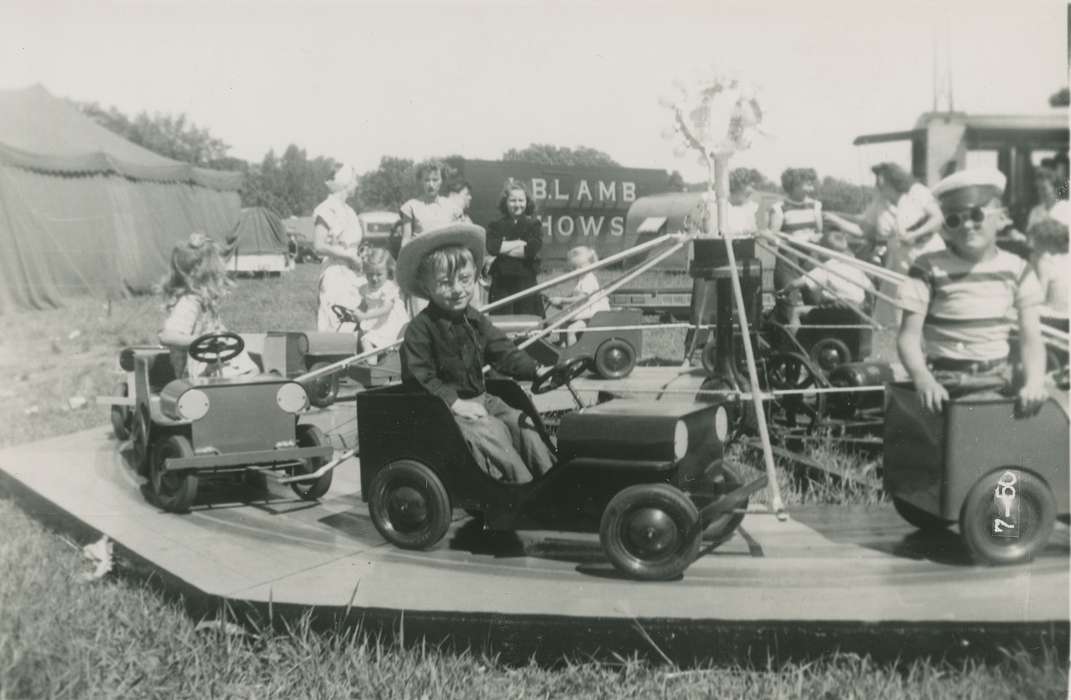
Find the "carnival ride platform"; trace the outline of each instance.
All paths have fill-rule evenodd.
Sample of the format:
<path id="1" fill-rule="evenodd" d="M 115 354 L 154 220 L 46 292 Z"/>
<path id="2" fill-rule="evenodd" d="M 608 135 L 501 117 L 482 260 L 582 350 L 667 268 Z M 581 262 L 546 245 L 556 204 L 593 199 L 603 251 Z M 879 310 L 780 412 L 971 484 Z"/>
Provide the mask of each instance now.
<path id="1" fill-rule="evenodd" d="M 490 651 L 518 661 L 637 653 L 684 663 L 713 658 L 763 664 L 770 659 L 808 657 L 837 649 L 886 657 L 985 655 L 1006 648 L 1054 645 L 1065 654 L 1068 646 L 1069 539 L 1067 526 L 1059 525 L 1044 553 L 1029 565 L 1006 568 L 973 567 L 954 532 L 926 536 L 913 530 L 888 507 L 804 507 L 791 509 L 788 523 L 760 512 L 749 513 L 730 541 L 705 550 L 679 581 L 644 584 L 621 578 L 603 556 L 596 536 L 554 532 L 487 533 L 459 510 L 444 544 L 429 552 L 399 551 L 377 534 L 360 496 L 359 462 L 353 458 L 336 469 L 333 487 L 321 502 L 305 502 L 269 478 L 262 484 L 206 487 L 189 515 L 167 514 L 145 501 L 143 480 L 129 466 L 126 448 L 105 427 L 0 450 L 0 489 L 33 516 L 85 543 L 106 534 L 129 569 L 180 595 L 189 612 L 199 617 L 229 613 L 279 621 L 309 613 L 317 625 L 349 624 L 409 641 L 421 639 Z M 353 404 L 343 403 L 308 416 L 342 446 L 355 431 Z"/>

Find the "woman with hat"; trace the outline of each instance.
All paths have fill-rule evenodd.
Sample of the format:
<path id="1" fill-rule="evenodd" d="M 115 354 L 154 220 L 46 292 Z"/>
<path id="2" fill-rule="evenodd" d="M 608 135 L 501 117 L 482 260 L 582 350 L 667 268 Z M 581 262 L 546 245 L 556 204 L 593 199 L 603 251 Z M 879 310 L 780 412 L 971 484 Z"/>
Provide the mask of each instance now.
<path id="1" fill-rule="evenodd" d="M 357 189 L 357 173 L 352 166 L 342 165 L 331 180 L 325 182 L 330 194 L 314 211 L 314 250 L 324 258 L 319 281 L 319 304 L 317 316 L 317 329 L 321 331 L 355 330 L 351 324 L 341 324 L 331 309 L 334 304 L 354 309 L 360 305 L 361 299 L 358 289 L 365 279 L 360 275 L 362 264 L 358 249 L 363 238 L 363 230 L 357 214 L 346 202 Z"/>

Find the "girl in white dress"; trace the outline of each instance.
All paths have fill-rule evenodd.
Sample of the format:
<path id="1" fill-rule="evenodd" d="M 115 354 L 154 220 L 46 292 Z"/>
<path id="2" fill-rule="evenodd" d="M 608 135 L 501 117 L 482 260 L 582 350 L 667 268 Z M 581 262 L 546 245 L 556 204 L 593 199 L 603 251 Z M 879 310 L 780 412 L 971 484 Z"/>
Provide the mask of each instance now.
<path id="1" fill-rule="evenodd" d="M 380 248 L 370 248 L 365 256 L 364 269 L 367 280 L 360 288 L 362 303 L 355 316 L 360 319 L 361 341 L 362 352 L 382 348 L 396 341 L 401 335 L 408 320 L 404 304 L 401 299 L 399 289 L 393 280 L 389 278 L 392 271 L 394 262 L 387 250 Z"/>

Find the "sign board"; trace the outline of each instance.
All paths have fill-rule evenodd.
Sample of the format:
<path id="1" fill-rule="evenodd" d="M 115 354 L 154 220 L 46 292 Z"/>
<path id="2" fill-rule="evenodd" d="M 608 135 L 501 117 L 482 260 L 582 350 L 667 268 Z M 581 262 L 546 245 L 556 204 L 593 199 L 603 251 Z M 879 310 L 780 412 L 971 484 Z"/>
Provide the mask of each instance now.
<path id="1" fill-rule="evenodd" d="M 504 184 L 510 177 L 523 182 L 535 200 L 536 214 L 543 223 L 544 243 L 541 257 L 545 261 L 565 260 L 568 249 L 580 245 L 592 246 L 602 257 L 627 248 L 625 220 L 628 209 L 638 198 L 670 190 L 669 173 L 663 170 L 597 166 L 557 166 L 515 161 L 464 160 L 461 174 L 471 185 L 473 197 L 469 213 L 475 223 L 485 226 L 502 217 L 498 207 Z"/>

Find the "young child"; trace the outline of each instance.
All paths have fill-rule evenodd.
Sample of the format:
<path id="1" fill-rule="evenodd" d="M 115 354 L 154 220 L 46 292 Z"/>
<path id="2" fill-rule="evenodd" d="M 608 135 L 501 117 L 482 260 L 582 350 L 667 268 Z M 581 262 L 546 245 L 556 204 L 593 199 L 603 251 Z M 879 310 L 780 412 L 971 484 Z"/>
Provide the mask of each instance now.
<path id="1" fill-rule="evenodd" d="M 393 280 L 389 279 L 394 269 L 394 260 L 385 249 L 374 247 L 365 252 L 364 269 L 367 282 L 359 288 L 363 302 L 361 306 L 354 314 L 360 319 L 361 341 L 361 350 L 366 351 L 382 348 L 394 342 L 400 336 L 408 318 L 397 286 Z"/>
<path id="2" fill-rule="evenodd" d="M 792 239 L 815 243 L 820 239 L 823 229 L 822 204 L 811 196 L 815 193 L 816 175 L 812 169 L 788 168 L 781 174 L 781 182 L 786 195 L 785 200 L 776 203 L 771 207 L 769 225 L 771 231 L 783 233 Z M 802 273 L 778 258 L 775 264 L 774 275 L 775 290 L 780 291 Z M 806 268 L 802 260 L 789 249 L 782 251 L 786 257 L 798 266 Z M 774 241 L 782 248 L 780 241 Z"/>
<path id="3" fill-rule="evenodd" d="M 818 305 L 831 304 L 846 304 L 858 307 L 865 303 L 867 293 L 874 291 L 873 284 L 866 274 L 857 266 L 830 256 L 823 263 L 787 284 L 783 291 L 788 292 L 797 289 L 805 291 L 809 296 L 811 302 Z M 849 249 L 846 235 L 837 229 L 826 233 L 820 243 L 827 249 L 846 254 Z M 790 328 L 798 328 L 800 315 L 808 308 L 804 306 L 795 305 L 790 313 Z"/>
<path id="4" fill-rule="evenodd" d="M 203 377 L 212 367 L 187 356 L 187 349 L 196 338 L 207 333 L 226 332 L 218 311 L 220 302 L 233 284 L 227 277 L 222 254 L 218 243 L 202 233 L 192 233 L 185 243 L 177 245 L 172 250 L 169 275 L 161 285 L 161 291 L 166 299 L 165 305 L 168 315 L 159 334 L 159 342 L 170 349 L 172 363 L 176 377 Z M 257 373 L 258 368 L 244 350 L 240 355 L 224 364 L 221 370 L 222 376 L 237 376 Z"/>
<path id="5" fill-rule="evenodd" d="M 601 289 L 594 272 L 589 272 L 578 279 L 573 293 L 567 296 L 553 296 L 549 298 L 551 305 L 560 308 L 582 304 Z M 599 311 L 610 310 L 609 300 L 604 298 L 589 306 L 575 317 L 573 321 L 566 327 L 567 345 L 572 345 L 577 342 L 578 334 L 587 327 L 587 322 Z M 586 246 L 578 246 L 571 249 L 568 253 L 568 261 L 571 268 L 577 270 L 599 261 L 595 250 Z"/>
<path id="6" fill-rule="evenodd" d="M 484 229 L 470 224 L 457 224 L 420 236 L 402 249 L 397 266 L 397 280 L 402 292 L 428 299 L 431 303 L 407 325 L 401 353 L 403 383 L 419 387 L 442 400 L 449 407 L 476 462 L 488 474 L 505 482 L 524 483 L 552 468 L 556 459 L 529 418 L 485 390 L 483 367 L 489 363 L 500 372 L 527 380 L 536 377 L 536 362 L 519 349 L 481 313 L 470 305 L 485 247 Z"/>
<path id="7" fill-rule="evenodd" d="M 924 408 L 937 413 L 950 396 L 945 385 L 973 376 L 992 376 L 1010 383 L 1009 338 L 1016 312 L 1022 348 L 1023 384 L 1018 393 L 1021 410 L 1032 413 L 1047 399 L 1044 383 L 1045 357 L 1038 310 L 1044 298 L 1036 276 L 1023 259 L 996 247 L 996 237 L 1003 218 L 1001 199 L 1005 185 L 1005 175 L 991 168 L 974 168 L 960 171 L 940 181 L 934 189 L 943 213 L 946 249 L 920 255 L 909 268 L 908 279 L 899 286 L 899 301 L 904 311 L 897 342 L 900 359 L 911 377 Z"/>

